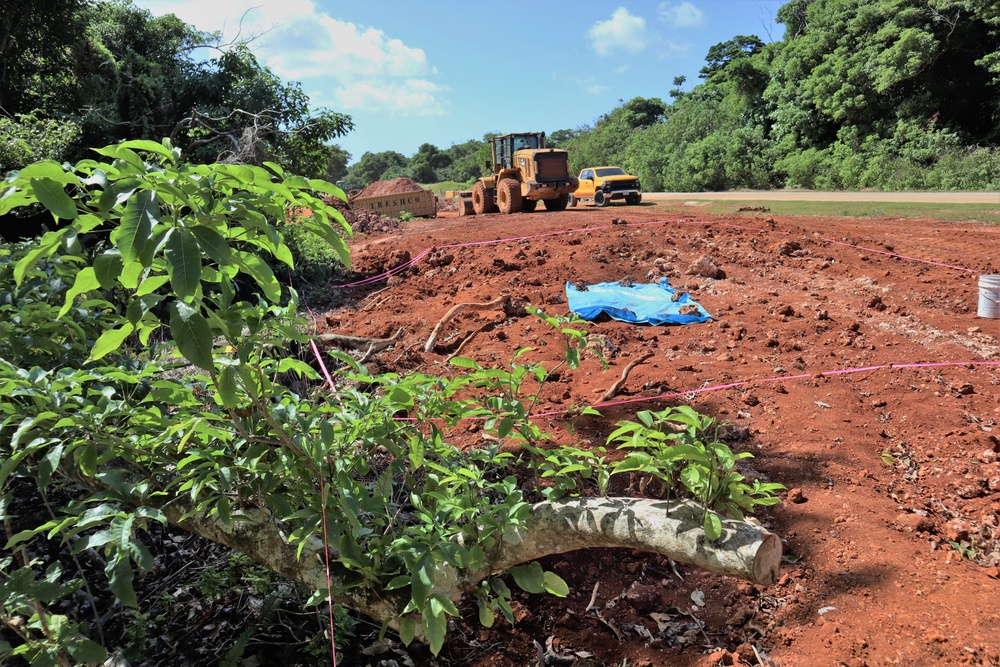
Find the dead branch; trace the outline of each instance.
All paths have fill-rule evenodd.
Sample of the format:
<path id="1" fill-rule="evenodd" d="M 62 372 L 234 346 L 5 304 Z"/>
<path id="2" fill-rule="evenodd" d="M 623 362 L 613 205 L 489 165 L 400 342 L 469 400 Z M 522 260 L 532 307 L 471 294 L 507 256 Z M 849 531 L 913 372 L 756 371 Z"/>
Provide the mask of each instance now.
<path id="1" fill-rule="evenodd" d="M 374 352 L 380 351 L 393 345 L 401 339 L 404 329 L 400 328 L 392 337 L 383 339 L 342 335 L 329 333 L 316 336 L 318 340 L 336 345 L 340 347 L 346 347 L 359 350 L 366 350 L 366 354 L 370 354 Z"/>
<path id="2" fill-rule="evenodd" d="M 508 295 L 503 295 L 489 302 L 481 303 L 464 303 L 458 304 L 451 308 L 446 314 L 438 323 L 433 330 L 424 347 L 425 352 L 431 352 L 443 328 L 459 313 L 465 310 L 485 310 L 503 304 L 508 304 L 512 298 Z"/>
<path id="3" fill-rule="evenodd" d="M 653 356 L 653 352 L 647 352 L 646 354 L 628 364 L 624 369 L 618 381 L 611 385 L 599 398 L 598 402 L 604 402 L 612 398 L 627 378 L 629 374 L 635 367 Z"/>

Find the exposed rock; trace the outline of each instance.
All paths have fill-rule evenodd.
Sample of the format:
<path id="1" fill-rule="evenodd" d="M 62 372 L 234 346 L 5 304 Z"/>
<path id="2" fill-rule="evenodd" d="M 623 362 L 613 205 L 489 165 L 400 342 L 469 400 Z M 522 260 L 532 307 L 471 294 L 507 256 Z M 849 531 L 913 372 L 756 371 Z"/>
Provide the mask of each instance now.
<path id="1" fill-rule="evenodd" d="M 709 256 L 703 255 L 700 259 L 692 263 L 685 272 L 690 275 L 698 275 L 709 278 L 717 279 L 726 278 L 725 272 L 720 269 Z"/>

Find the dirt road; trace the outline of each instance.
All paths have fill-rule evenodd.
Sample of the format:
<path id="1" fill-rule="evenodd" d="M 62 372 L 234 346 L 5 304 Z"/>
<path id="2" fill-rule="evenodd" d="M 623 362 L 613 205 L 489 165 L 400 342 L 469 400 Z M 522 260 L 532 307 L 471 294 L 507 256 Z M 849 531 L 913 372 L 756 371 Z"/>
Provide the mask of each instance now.
<path id="1" fill-rule="evenodd" d="M 643 200 L 651 202 L 686 201 L 738 201 L 745 200 L 859 202 L 900 202 L 923 203 L 974 204 L 1000 204 L 1000 192 L 843 192 L 788 190 L 776 190 L 774 191 L 738 191 L 691 193 L 643 193 Z"/>
<path id="2" fill-rule="evenodd" d="M 593 360 L 544 389 L 544 410 L 591 404 L 618 379 L 624 367 L 649 351 L 654 356 L 634 369 L 601 418 L 547 419 L 541 425 L 584 447 L 600 447 L 617 420 L 634 417 L 636 411 L 686 403 L 729 424 L 726 439 L 735 447 L 755 454 L 745 474 L 795 488 L 785 503 L 760 517 L 786 541 L 785 573 L 777 585 L 763 588 L 629 551 L 577 552 L 545 562 L 570 583 L 569 598 L 516 595 L 517 626 L 479 627 L 473 604 L 467 604 L 447 649 L 462 664 L 521 666 L 536 659 L 536 642 L 580 664 L 631 665 L 1000 665 L 998 586 L 1000 544 L 1000 321 L 976 317 L 977 277 L 1000 272 L 1000 227 L 919 220 L 782 217 L 756 214 L 709 216 L 698 211 L 667 217 L 655 207 L 617 207 L 412 221 L 399 233 L 354 241 L 354 267 L 359 277 L 377 275 L 412 258 L 421 258 L 401 273 L 373 287 L 343 291 L 343 304 L 322 318 L 330 332 L 386 338 L 402 327 L 402 341 L 366 360 L 373 371 L 448 373 L 447 357 L 475 331 L 462 353 L 487 365 L 508 363 L 517 348 L 535 347 L 527 358 L 551 363 L 561 356 L 560 347 L 538 320 L 489 311 L 470 312 L 451 321 L 433 353 L 423 353 L 424 342 L 444 313 L 458 303 L 484 303 L 506 293 L 565 315 L 565 283 L 616 281 L 653 282 L 662 275 L 700 302 L 715 318 L 706 324 L 654 328 L 601 320 L 588 327 L 603 340 L 611 366 L 606 372 Z M 702 255 L 712 258 L 726 277 L 706 278 L 686 272 Z"/>

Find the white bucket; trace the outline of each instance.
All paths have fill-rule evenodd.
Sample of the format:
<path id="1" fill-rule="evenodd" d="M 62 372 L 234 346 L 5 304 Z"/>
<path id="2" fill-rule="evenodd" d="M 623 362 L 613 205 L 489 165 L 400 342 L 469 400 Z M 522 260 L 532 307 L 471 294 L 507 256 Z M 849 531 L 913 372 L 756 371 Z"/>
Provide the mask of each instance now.
<path id="1" fill-rule="evenodd" d="M 993 274 L 989 275 L 980 275 L 979 288 L 978 316 L 983 318 L 1000 319 L 1000 274 Z"/>

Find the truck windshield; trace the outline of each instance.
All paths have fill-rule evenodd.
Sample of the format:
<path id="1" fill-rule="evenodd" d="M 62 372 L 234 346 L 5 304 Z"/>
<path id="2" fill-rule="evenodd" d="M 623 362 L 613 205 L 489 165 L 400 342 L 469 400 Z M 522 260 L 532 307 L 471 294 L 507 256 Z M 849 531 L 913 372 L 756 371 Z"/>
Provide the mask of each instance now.
<path id="1" fill-rule="evenodd" d="M 625 172 L 621 168 L 615 167 L 610 167 L 606 168 L 601 168 L 596 170 L 597 176 L 602 177 L 621 175 L 625 175 Z"/>
<path id="2" fill-rule="evenodd" d="M 516 151 L 524 149 L 537 149 L 539 146 L 538 136 L 534 135 L 528 135 L 524 136 L 517 136 L 513 137 L 513 150 Z"/>

